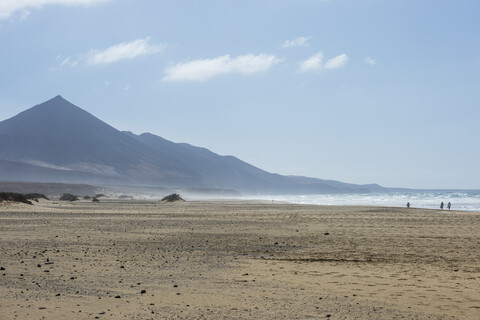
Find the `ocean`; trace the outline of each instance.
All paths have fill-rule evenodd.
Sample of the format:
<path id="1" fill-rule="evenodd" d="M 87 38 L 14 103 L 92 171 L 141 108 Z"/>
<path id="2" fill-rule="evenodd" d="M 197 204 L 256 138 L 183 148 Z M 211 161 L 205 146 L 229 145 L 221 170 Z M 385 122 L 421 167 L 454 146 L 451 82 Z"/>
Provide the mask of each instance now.
<path id="1" fill-rule="evenodd" d="M 253 196 L 244 199 L 282 201 L 287 203 L 304 204 L 329 205 L 366 205 L 400 207 L 405 207 L 408 201 L 413 208 L 419 208 L 440 209 L 440 203 L 443 201 L 445 205 L 445 210 L 448 202 L 452 205 L 451 210 L 475 211 L 480 212 L 480 191 L 439 191 L 437 192 L 407 192 L 385 193 L 351 194 L 337 194 L 333 195 L 329 194 L 321 195 L 286 195 L 278 196 L 274 195 L 268 196 Z"/>

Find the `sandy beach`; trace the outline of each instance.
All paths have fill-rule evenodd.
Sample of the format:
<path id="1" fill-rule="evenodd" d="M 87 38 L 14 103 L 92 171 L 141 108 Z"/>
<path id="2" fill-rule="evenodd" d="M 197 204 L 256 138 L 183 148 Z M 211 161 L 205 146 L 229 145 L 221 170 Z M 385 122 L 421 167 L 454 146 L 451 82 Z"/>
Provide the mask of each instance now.
<path id="1" fill-rule="evenodd" d="M 15 319 L 348 319 L 480 319 L 480 213 L 403 208 L 312 206 L 265 202 L 244 202 L 226 201 L 162 203 L 154 201 L 118 201 L 102 199 L 99 203 L 84 201 L 70 203 L 44 200 L 32 205 L 0 202 L 0 320 Z"/>

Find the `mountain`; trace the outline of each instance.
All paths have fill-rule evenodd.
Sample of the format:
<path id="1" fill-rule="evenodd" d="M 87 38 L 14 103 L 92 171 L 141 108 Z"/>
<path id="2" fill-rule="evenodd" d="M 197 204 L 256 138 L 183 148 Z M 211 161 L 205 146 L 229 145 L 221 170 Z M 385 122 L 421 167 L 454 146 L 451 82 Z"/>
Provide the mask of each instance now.
<path id="1" fill-rule="evenodd" d="M 293 176 L 284 176 L 267 172 L 231 156 L 221 156 L 206 149 L 183 143 L 175 143 L 149 133 L 138 135 L 128 132 L 121 132 L 59 96 L 35 106 L 7 120 L 0 122 L 0 181 L 17 181 L 83 183 L 102 185 L 115 185 L 148 186 L 178 188 L 202 188 L 233 189 L 244 193 L 271 194 L 344 193 L 377 191 L 384 189 L 376 185 L 355 185 L 335 181 Z"/>

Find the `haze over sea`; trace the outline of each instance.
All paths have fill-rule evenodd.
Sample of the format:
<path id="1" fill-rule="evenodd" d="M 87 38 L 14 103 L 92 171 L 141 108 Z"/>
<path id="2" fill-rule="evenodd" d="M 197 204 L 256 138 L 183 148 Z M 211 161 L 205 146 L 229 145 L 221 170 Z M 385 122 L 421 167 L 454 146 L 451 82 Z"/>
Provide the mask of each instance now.
<path id="1" fill-rule="evenodd" d="M 256 196 L 248 197 L 248 199 L 281 201 L 290 203 L 301 204 L 332 205 L 365 205 L 382 206 L 405 207 L 408 201 L 413 208 L 418 208 L 439 209 L 442 200 L 446 206 L 449 201 L 452 205 L 451 210 L 475 211 L 480 212 L 480 189 L 473 191 L 445 191 L 423 192 L 407 192 L 385 193 L 351 194 L 336 194 L 314 195 L 284 195 Z"/>

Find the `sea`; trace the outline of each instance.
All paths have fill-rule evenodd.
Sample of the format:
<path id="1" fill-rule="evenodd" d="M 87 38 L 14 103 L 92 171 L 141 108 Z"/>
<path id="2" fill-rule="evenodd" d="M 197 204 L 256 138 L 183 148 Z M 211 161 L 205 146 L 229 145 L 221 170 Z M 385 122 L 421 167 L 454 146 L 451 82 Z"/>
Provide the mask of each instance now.
<path id="1" fill-rule="evenodd" d="M 445 209 L 448 202 L 451 202 L 451 210 L 473 211 L 480 212 L 480 190 L 476 191 L 446 191 L 424 192 L 406 192 L 384 193 L 350 194 L 333 194 L 311 195 L 270 195 L 245 197 L 245 199 L 254 200 L 259 200 L 278 201 L 297 204 L 332 205 L 352 205 L 404 207 L 409 203 L 412 208 L 417 208 L 440 209 L 440 203 L 444 201 Z"/>

